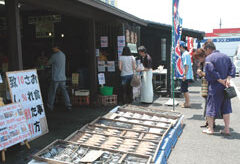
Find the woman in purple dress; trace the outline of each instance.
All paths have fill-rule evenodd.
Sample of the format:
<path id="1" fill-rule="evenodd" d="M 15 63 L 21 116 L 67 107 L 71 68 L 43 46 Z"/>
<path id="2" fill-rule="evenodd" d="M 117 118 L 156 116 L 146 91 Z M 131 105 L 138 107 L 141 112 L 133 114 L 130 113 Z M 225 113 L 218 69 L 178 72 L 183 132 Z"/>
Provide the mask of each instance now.
<path id="1" fill-rule="evenodd" d="M 225 88 L 230 86 L 230 79 L 235 77 L 235 67 L 232 62 L 230 58 L 226 55 L 217 51 L 213 42 L 211 41 L 207 41 L 203 46 L 204 49 L 207 57 L 206 56 L 205 63 L 205 70 L 206 76 L 205 76 L 208 82 L 208 91 L 207 104 L 206 113 L 208 124 L 208 129 L 207 129 L 202 132 L 208 134 L 212 134 L 214 133 L 213 126 L 214 117 L 216 117 L 220 111 L 223 115 L 225 126 L 224 130 L 220 132 L 226 135 L 230 135 L 229 125 L 230 123 L 230 113 L 232 113 L 231 103 L 230 99 L 228 99 L 224 98 L 224 90 Z"/>

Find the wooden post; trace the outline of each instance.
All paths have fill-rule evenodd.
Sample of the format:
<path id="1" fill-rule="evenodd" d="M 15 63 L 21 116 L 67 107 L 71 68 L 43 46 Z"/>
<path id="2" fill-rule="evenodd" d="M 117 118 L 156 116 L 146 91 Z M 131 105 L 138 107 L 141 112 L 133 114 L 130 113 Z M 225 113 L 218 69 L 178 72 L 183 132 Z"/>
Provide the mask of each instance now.
<path id="1" fill-rule="evenodd" d="M 97 64 L 96 57 L 96 42 L 95 25 L 95 21 L 94 19 L 90 19 L 89 22 L 89 33 L 88 37 L 89 39 L 88 43 L 89 55 L 89 71 L 90 81 L 90 102 L 92 105 L 96 105 L 97 101 L 97 69 L 96 62 Z"/>
<path id="2" fill-rule="evenodd" d="M 31 148 L 27 140 L 24 141 L 24 142 L 27 148 L 30 149 Z"/>
<path id="3" fill-rule="evenodd" d="M 0 99 L 0 106 L 4 106 L 3 98 L 1 96 Z"/>
<path id="4" fill-rule="evenodd" d="M 5 154 L 6 149 L 3 149 L 1 153 L 2 158 L 2 162 L 5 162 L 6 161 Z"/>
<path id="5" fill-rule="evenodd" d="M 21 70 L 23 69 L 22 54 L 21 35 L 20 28 L 20 21 L 19 10 L 20 6 L 19 5 L 18 0 L 7 0 L 5 1 L 6 5 L 7 13 L 8 33 L 8 48 L 9 66 L 9 70 Z"/>

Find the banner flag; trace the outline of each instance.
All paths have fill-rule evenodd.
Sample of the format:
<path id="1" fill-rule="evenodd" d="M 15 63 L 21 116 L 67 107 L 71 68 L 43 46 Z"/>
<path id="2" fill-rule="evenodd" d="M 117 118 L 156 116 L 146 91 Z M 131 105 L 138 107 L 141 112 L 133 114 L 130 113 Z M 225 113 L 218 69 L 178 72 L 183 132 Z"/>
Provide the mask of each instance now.
<path id="1" fill-rule="evenodd" d="M 187 39 L 187 48 L 189 53 L 191 57 L 191 62 L 193 65 L 193 58 L 194 44 L 194 38 L 192 37 L 186 37 Z"/>
<path id="2" fill-rule="evenodd" d="M 172 60 L 174 61 L 172 61 L 175 65 L 175 77 L 178 78 L 182 78 L 183 76 L 183 69 L 181 55 L 180 49 L 179 45 L 181 40 L 182 26 L 182 20 L 179 16 L 178 9 L 179 0 L 173 0 L 173 25 L 174 27 L 173 34 L 174 32 L 173 37 L 174 37 L 173 39 L 174 43 L 173 41 L 174 54 Z"/>

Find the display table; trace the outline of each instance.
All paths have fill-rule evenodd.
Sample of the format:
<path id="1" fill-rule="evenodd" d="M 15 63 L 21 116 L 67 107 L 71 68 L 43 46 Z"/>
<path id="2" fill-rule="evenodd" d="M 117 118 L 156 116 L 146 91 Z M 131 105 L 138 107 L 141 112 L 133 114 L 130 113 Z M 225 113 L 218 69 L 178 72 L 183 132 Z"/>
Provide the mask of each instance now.
<path id="1" fill-rule="evenodd" d="M 161 69 L 163 70 L 155 69 L 157 70 L 153 70 L 153 88 L 155 93 L 158 93 L 162 94 L 167 92 L 167 69 Z"/>
<path id="2" fill-rule="evenodd" d="M 131 162 L 148 164 L 159 163 L 166 163 L 172 149 L 175 145 L 179 136 L 182 132 L 182 121 L 183 117 L 180 113 L 168 111 L 158 110 L 150 107 L 142 107 L 131 105 L 120 107 L 115 108 L 104 116 L 100 117 L 73 133 L 64 140 L 56 140 L 52 143 L 34 155 L 33 156 L 34 160 L 30 161 L 29 164 L 44 164 L 48 162 L 55 163 L 76 163 L 89 161 L 87 163 L 98 162 L 108 163 L 113 162 L 124 163 Z"/>

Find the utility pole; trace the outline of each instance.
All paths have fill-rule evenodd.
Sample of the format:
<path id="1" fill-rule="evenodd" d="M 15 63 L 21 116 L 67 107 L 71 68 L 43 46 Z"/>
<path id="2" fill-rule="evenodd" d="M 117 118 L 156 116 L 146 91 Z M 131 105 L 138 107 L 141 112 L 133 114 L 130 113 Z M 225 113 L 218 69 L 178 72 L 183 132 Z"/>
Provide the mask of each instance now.
<path id="1" fill-rule="evenodd" d="M 220 26 L 220 30 L 222 25 L 221 17 L 220 19 L 220 25 L 219 23 Z"/>

